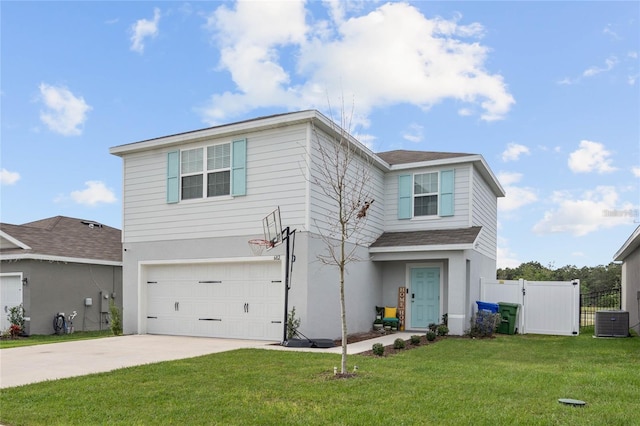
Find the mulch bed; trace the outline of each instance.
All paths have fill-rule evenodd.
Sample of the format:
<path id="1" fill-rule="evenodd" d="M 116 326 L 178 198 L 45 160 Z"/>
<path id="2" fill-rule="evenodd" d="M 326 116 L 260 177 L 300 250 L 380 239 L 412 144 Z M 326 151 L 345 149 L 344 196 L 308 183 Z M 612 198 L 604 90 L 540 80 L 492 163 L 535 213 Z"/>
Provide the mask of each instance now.
<path id="1" fill-rule="evenodd" d="M 437 337 L 433 342 L 428 342 L 425 334 L 421 334 L 420 344 L 416 345 L 412 345 L 410 340 L 405 340 L 405 349 L 395 349 L 393 344 L 385 346 L 383 356 L 390 356 L 394 354 L 429 344 L 433 344 L 444 338 L 442 337 Z M 385 334 L 377 331 L 370 331 L 368 332 L 358 333 L 347 336 L 347 343 L 349 344 L 380 337 Z M 376 356 L 372 350 L 368 350 L 357 355 L 368 356 Z M 342 339 L 337 339 L 335 342 L 336 346 L 341 346 Z"/>

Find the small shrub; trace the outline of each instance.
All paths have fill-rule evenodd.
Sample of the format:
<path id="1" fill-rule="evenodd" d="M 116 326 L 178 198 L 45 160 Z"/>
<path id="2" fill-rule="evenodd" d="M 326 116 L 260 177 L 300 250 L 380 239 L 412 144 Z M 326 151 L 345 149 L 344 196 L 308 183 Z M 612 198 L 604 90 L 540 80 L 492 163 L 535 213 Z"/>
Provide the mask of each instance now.
<path id="1" fill-rule="evenodd" d="M 379 356 L 383 356 L 384 352 L 384 346 L 380 343 L 376 343 L 372 345 L 372 350 L 375 355 Z"/>
<path id="2" fill-rule="evenodd" d="M 435 332 L 430 330 L 430 331 L 427 332 L 426 335 L 427 340 L 430 342 L 434 341 L 436 338 L 436 334 Z"/>
<path id="3" fill-rule="evenodd" d="M 22 304 L 18 305 L 10 308 L 7 317 L 8 321 L 9 319 L 10 326 L 8 330 L 8 335 L 13 339 L 17 337 L 22 333 L 24 329 L 24 325 L 25 321 L 24 316 L 25 311 Z"/>
<path id="4" fill-rule="evenodd" d="M 123 330 L 122 329 L 122 323 L 120 311 L 115 304 L 112 299 L 109 306 L 111 319 L 111 329 L 112 333 L 116 336 L 122 335 Z"/>
<path id="5" fill-rule="evenodd" d="M 421 341 L 421 337 L 418 335 L 413 335 L 410 337 L 410 341 L 412 345 L 419 345 Z"/>
<path id="6" fill-rule="evenodd" d="M 447 326 L 443 324 L 442 324 L 437 327 L 437 335 L 440 336 L 446 336 L 449 332 L 449 330 Z"/>
<path id="7" fill-rule="evenodd" d="M 395 349 L 405 349 L 405 342 L 403 339 L 399 338 L 395 339 L 393 347 Z"/>
<path id="8" fill-rule="evenodd" d="M 25 320 L 24 317 L 25 311 L 22 304 L 18 305 L 10 308 L 7 318 L 10 324 L 19 326 L 21 330 L 24 328 L 24 324 Z"/>
<path id="9" fill-rule="evenodd" d="M 491 337 L 496 331 L 501 321 L 501 315 L 498 313 L 493 313 L 485 311 L 480 311 L 471 318 L 471 328 L 465 333 L 470 337 Z"/>
<path id="10" fill-rule="evenodd" d="M 294 306 L 288 316 L 287 321 L 287 338 L 292 339 L 296 337 L 298 333 L 298 329 L 301 323 L 301 318 L 296 318 L 295 311 L 295 306 Z"/>

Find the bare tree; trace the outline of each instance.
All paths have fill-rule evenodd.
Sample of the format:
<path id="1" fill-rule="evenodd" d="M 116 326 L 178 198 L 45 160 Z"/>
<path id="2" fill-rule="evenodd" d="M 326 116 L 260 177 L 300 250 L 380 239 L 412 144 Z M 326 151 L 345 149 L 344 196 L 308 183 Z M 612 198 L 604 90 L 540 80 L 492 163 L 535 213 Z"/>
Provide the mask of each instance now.
<path id="1" fill-rule="evenodd" d="M 360 260 L 357 255 L 358 246 L 363 244 L 366 238 L 363 233 L 369 208 L 374 201 L 371 197 L 370 183 L 372 162 L 370 155 L 364 147 L 355 141 L 349 132 L 354 111 L 347 117 L 343 106 L 340 116 L 340 125 L 335 124 L 331 116 L 332 133 L 328 136 L 314 127 L 313 132 L 316 141 L 318 161 L 312 163 L 312 167 L 310 180 L 328 199 L 330 207 L 324 216 L 323 223 L 316 223 L 321 239 L 326 247 L 326 251 L 316 257 L 324 264 L 337 266 L 339 273 L 340 307 L 342 331 L 342 349 L 341 374 L 347 373 L 347 317 L 345 299 L 345 272 L 349 263 Z"/>

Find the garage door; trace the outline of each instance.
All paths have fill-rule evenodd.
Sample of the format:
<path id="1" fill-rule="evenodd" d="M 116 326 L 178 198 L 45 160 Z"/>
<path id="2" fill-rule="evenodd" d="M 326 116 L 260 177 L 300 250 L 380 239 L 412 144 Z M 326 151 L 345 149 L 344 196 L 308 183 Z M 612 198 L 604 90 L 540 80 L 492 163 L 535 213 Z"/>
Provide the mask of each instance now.
<path id="1" fill-rule="evenodd" d="M 147 333 L 152 334 L 162 334 L 230 338 L 273 340 L 281 340 L 283 335 L 284 317 L 284 286 L 281 276 L 281 263 L 277 261 L 248 263 L 244 262 L 228 263 L 155 265 L 147 267 L 146 274 L 147 304 Z"/>

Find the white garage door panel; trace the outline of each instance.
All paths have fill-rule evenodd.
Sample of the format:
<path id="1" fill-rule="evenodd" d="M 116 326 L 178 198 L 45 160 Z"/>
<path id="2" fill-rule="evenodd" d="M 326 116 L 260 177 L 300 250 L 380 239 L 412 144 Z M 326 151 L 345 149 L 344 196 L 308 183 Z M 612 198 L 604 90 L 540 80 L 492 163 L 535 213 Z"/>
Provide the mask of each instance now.
<path id="1" fill-rule="evenodd" d="M 282 338 L 284 315 L 284 285 L 281 280 L 281 265 L 279 261 L 254 263 L 229 263 L 153 265 L 146 268 L 147 284 L 147 332 L 151 334 L 169 334 L 214 337 L 278 340 Z"/>

